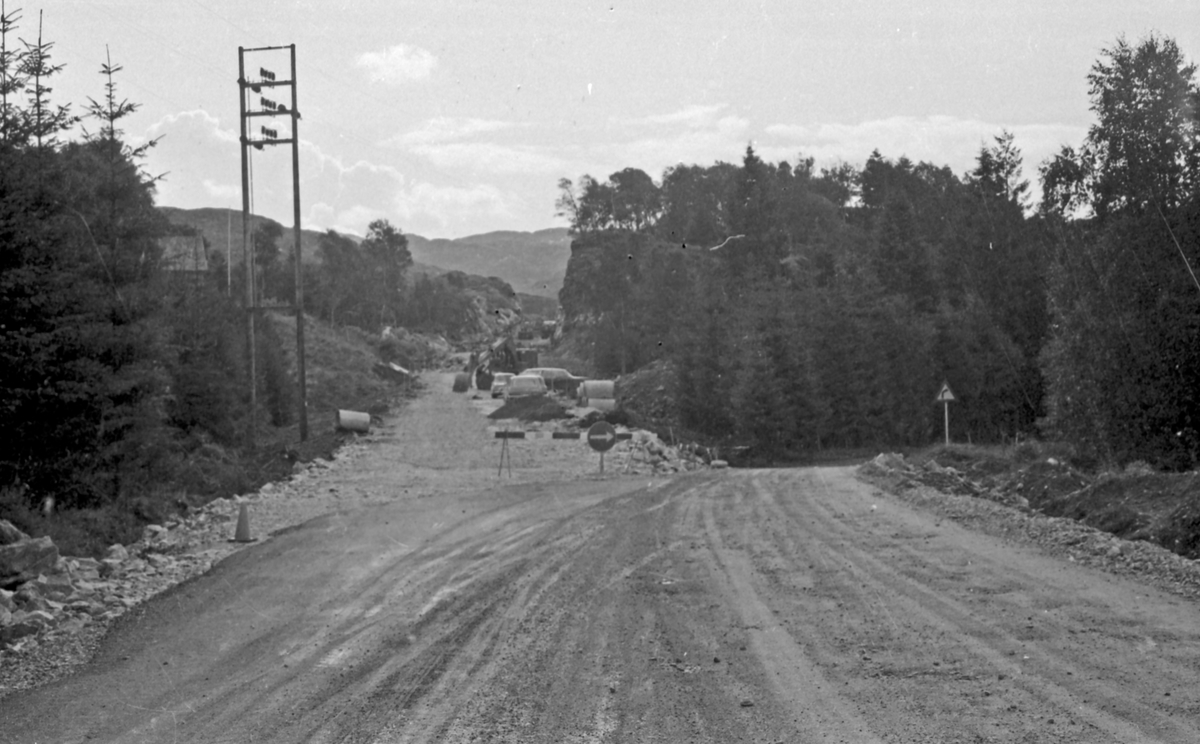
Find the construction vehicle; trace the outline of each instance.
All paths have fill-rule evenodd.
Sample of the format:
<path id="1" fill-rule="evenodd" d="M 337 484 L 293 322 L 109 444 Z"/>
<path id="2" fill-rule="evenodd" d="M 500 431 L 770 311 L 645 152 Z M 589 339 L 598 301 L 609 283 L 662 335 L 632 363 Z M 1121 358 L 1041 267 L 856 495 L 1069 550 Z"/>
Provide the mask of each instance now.
<path id="1" fill-rule="evenodd" d="M 493 375 L 498 372 L 506 372 L 517 374 L 528 368 L 538 366 L 538 353 L 536 349 L 518 348 L 511 337 L 505 336 L 494 341 L 482 352 L 472 354 L 467 368 L 472 374 L 477 390 L 490 390 Z"/>

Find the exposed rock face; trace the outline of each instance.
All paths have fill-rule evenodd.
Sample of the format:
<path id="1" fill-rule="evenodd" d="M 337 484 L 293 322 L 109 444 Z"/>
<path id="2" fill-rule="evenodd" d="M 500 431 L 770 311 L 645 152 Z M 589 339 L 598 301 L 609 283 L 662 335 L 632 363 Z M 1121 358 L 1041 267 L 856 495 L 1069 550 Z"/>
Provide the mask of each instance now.
<path id="1" fill-rule="evenodd" d="M 0 546 L 7 545 L 30 539 L 30 536 L 24 533 L 17 528 L 10 522 L 6 520 L 0 520 Z"/>

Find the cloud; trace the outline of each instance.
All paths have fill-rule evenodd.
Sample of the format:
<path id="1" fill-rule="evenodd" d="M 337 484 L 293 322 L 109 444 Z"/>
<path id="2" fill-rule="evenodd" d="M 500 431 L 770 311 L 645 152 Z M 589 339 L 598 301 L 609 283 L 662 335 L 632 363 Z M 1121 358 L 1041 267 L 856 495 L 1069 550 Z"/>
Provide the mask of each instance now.
<path id="1" fill-rule="evenodd" d="M 343 235 L 365 236 L 369 223 L 376 219 L 394 219 L 394 215 L 389 214 L 380 209 L 366 205 L 356 204 L 348 206 L 328 204 L 324 202 L 315 202 L 309 206 L 302 223 L 308 229 L 326 230 L 331 229 Z"/>
<path id="2" fill-rule="evenodd" d="M 424 212 L 429 215 L 440 216 L 444 224 L 449 224 L 457 217 L 467 213 L 476 214 L 480 212 L 497 217 L 505 217 L 510 215 L 509 200 L 499 189 L 491 185 L 479 184 L 466 187 L 443 187 L 428 183 L 422 183 L 403 191 L 398 195 L 395 201 L 398 207 L 413 214 Z"/>
<path id="3" fill-rule="evenodd" d="M 751 137 L 751 121 L 735 116 L 726 116 L 702 126 L 693 127 L 671 135 L 637 139 L 622 145 L 621 150 L 643 165 L 643 169 L 653 174 L 659 173 L 666 168 L 681 163 L 697 163 L 708 164 L 733 157 L 740 158 Z"/>
<path id="4" fill-rule="evenodd" d="M 357 57 L 356 65 L 366 69 L 371 82 L 381 82 L 389 84 L 396 84 L 428 78 L 437 64 L 437 58 L 427 50 L 417 47 L 400 44 L 381 52 L 365 52 Z"/>
<path id="5" fill-rule="evenodd" d="M 502 174 L 526 174 L 559 173 L 566 164 L 550 147 L 532 144 L 510 145 L 492 141 L 472 141 L 477 135 L 494 133 L 526 127 L 511 122 L 467 117 L 435 117 L 417 128 L 384 140 L 383 146 L 401 149 L 426 160 L 438 168 L 465 170 L 479 173 Z"/>
<path id="6" fill-rule="evenodd" d="M 467 143 L 453 143 L 421 145 L 410 148 L 410 152 L 425 158 L 438 167 L 467 169 L 492 173 L 512 174 L 519 173 L 559 173 L 568 164 L 560 158 L 537 146 L 524 146 L 512 147 L 500 144 L 479 142 Z"/>
<path id="7" fill-rule="evenodd" d="M 691 106 L 675 112 L 611 122 L 617 126 L 605 128 L 606 140 L 561 148 L 557 155 L 563 163 L 560 172 L 566 174 L 588 174 L 601 179 L 625 167 L 636 167 L 658 180 L 666 168 L 682 163 L 710 164 L 719 160 L 740 162 L 741 156 L 752 137 L 751 120 L 733 114 L 719 116 L 727 107 L 723 105 Z"/>
<path id="8" fill-rule="evenodd" d="M 202 110 L 191 110 L 168 115 L 153 123 L 139 139 L 146 141 L 155 138 L 161 138 L 155 147 L 149 150 L 146 159 L 147 171 L 155 175 L 166 174 L 156 185 L 157 203 L 175 206 L 232 206 L 240 204 L 240 157 L 237 131 L 223 128 L 219 119 Z"/>
<path id="9" fill-rule="evenodd" d="M 201 182 L 205 192 L 212 197 L 214 201 L 224 204 L 240 200 L 241 194 L 241 187 L 237 184 L 219 184 L 210 179 L 204 178 Z"/>
<path id="10" fill-rule="evenodd" d="M 1010 125 L 946 116 L 912 117 L 898 116 L 850 124 L 837 123 L 810 125 L 775 124 L 767 127 L 759 152 L 766 159 L 796 160 L 797 155 L 811 156 L 821 165 L 841 160 L 860 164 L 876 149 L 885 157 L 893 159 L 905 156 L 911 160 L 949 166 L 954 173 L 961 174 L 972 169 L 981 146 L 993 144 L 993 138 L 1005 129 L 1013 133 L 1015 145 L 1023 151 L 1026 178 L 1033 178 L 1038 164 L 1064 144 L 1079 142 L 1087 131 L 1084 127 L 1056 124 Z"/>
<path id="11" fill-rule="evenodd" d="M 712 123 L 720 111 L 726 108 L 726 104 L 717 104 L 713 105 L 690 105 L 678 111 L 662 114 L 658 114 L 637 118 L 617 120 L 617 123 L 635 126 L 685 125 L 691 127 L 703 127 Z"/>
<path id="12" fill-rule="evenodd" d="M 147 139 L 163 136 L 169 133 L 171 138 L 188 140 L 194 143 L 209 141 L 216 141 L 237 146 L 240 134 L 235 130 L 222 128 L 219 119 L 201 109 L 196 109 L 167 115 L 150 126 L 147 131 Z"/>
<path id="13" fill-rule="evenodd" d="M 465 117 L 437 117 L 429 120 L 419 128 L 386 140 L 384 146 L 400 147 L 454 141 L 464 139 L 476 134 L 494 132 L 512 128 L 514 124 L 502 121 Z"/>

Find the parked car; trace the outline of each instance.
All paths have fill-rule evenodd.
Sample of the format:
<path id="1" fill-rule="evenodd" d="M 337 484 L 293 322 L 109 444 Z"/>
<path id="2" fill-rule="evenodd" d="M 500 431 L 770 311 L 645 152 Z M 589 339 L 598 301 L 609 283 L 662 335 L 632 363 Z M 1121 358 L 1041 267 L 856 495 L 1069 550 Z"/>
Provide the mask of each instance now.
<path id="1" fill-rule="evenodd" d="M 573 376 L 568 370 L 560 368 L 538 368 L 525 369 L 521 374 L 526 375 L 537 374 L 544 379 L 548 388 L 553 391 L 562 393 L 569 396 L 574 396 L 579 386 L 586 378 Z"/>
<path id="2" fill-rule="evenodd" d="M 513 377 L 505 384 L 503 394 L 505 400 L 518 397 L 537 395 L 546 395 L 547 387 L 542 377 L 538 375 L 521 374 Z"/>
<path id="3" fill-rule="evenodd" d="M 491 398 L 497 398 L 502 397 L 507 384 L 515 375 L 508 372 L 496 372 L 493 377 L 491 387 Z"/>

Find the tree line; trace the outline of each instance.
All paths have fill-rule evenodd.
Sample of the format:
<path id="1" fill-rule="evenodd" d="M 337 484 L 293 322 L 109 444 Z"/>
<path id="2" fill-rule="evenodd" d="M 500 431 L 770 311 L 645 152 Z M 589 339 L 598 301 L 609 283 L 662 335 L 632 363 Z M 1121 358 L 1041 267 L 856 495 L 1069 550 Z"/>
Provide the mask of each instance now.
<path id="1" fill-rule="evenodd" d="M 943 418 L 933 399 L 943 380 L 955 391 L 951 433 L 957 441 L 996 442 L 1029 435 L 1063 439 L 1076 445 L 1081 458 L 1116 463 L 1137 459 L 1172 468 L 1192 467 L 1200 453 L 1196 401 L 1200 300 L 1197 185 L 1200 178 L 1200 102 L 1194 69 L 1171 38 L 1153 35 L 1133 45 L 1122 38 L 1102 54 L 1087 77 L 1095 122 L 1084 140 L 1037 167 L 1043 198 L 1032 205 L 1021 152 L 1005 130 L 980 147 L 971 171 L 956 175 L 947 167 L 872 152 L 861 168 L 845 163 L 817 170 L 812 159 L 768 164 L 749 146 L 740 164 L 676 165 L 658 181 L 630 167 L 601 180 L 559 181 L 558 211 L 570 221 L 575 240 L 560 300 L 569 323 L 593 345 L 595 366 L 600 374 L 622 374 L 655 360 L 669 361 L 677 379 L 675 406 L 684 425 L 708 438 L 750 445 L 767 460 L 818 448 L 926 444 L 939 437 Z"/>
<path id="2" fill-rule="evenodd" d="M 71 541 L 80 551 L 134 538 L 144 521 L 159 519 L 184 501 L 243 492 L 256 485 L 263 462 L 287 462 L 247 441 L 250 417 L 282 428 L 295 423 L 295 366 L 270 318 L 259 325 L 256 353 L 258 410 L 251 412 L 243 287 L 227 287 L 224 256 L 205 272 L 182 270 L 163 252 L 167 239 L 190 231 L 170 224 L 154 204 L 158 177 L 147 172 L 143 161 L 156 140 L 131 147 L 120 127 L 139 107 L 118 94 L 121 66 L 106 58 L 100 66 L 100 93 L 78 112 L 53 100 L 52 91 L 60 71 L 53 44 L 42 40 L 40 25 L 32 43 L 17 38 L 22 12 L 0 9 L 0 390 L 0 516 L 38 535 L 52 525 L 75 536 Z M 302 266 L 307 310 L 330 321 L 376 331 L 389 323 L 444 327 L 448 309 L 466 301 L 450 280 L 441 277 L 405 286 L 412 260 L 403 233 L 385 220 L 376 220 L 360 242 L 330 231 L 321 236 L 317 263 Z M 295 269 L 279 248 L 282 227 L 266 219 L 256 227 L 252 240 L 261 297 L 269 304 L 289 304 L 294 295 Z M 42 512 L 63 515 L 53 524 Z"/>
<path id="3" fill-rule="evenodd" d="M 304 312 L 337 326 L 353 326 L 374 334 L 389 326 L 458 339 L 478 331 L 480 311 L 473 297 L 483 294 L 495 298 L 511 298 L 516 294 L 508 284 L 495 277 L 481 278 L 454 271 L 441 274 L 412 273 L 413 261 L 406 236 L 386 218 L 370 221 L 366 236 L 360 239 L 329 229 L 317 239 L 316 260 L 302 264 Z M 268 304 L 290 303 L 295 293 L 295 268 L 293 252 L 282 249 L 283 227 L 277 221 L 260 220 L 251 232 L 258 295 Z M 244 290 L 243 277 L 239 271 L 236 295 Z"/>

